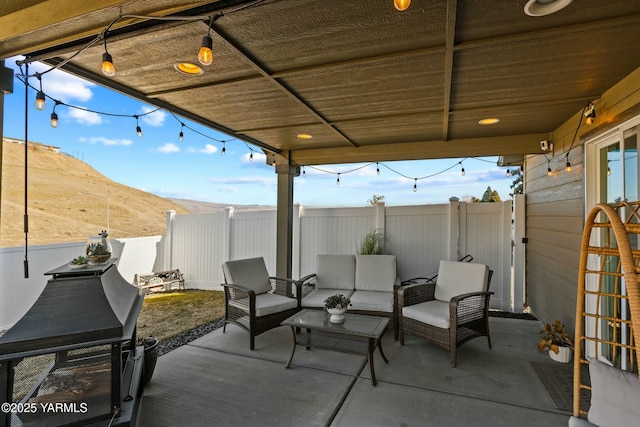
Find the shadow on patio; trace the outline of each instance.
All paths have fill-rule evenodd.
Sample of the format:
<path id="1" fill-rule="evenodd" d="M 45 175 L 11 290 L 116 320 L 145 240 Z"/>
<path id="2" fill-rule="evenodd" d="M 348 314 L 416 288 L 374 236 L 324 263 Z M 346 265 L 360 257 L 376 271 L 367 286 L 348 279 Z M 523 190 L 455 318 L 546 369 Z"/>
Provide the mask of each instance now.
<path id="1" fill-rule="evenodd" d="M 377 350 L 374 361 L 378 386 L 372 387 L 365 357 L 316 349 L 308 351 L 298 346 L 290 369 L 284 369 L 291 351 L 292 339 L 289 327 L 279 327 L 256 337 L 256 351 L 250 351 L 248 334 L 234 325 L 228 326 L 225 335 L 220 329 L 160 357 L 152 381 L 146 386 L 138 425 L 153 427 L 175 425 L 206 426 L 218 425 L 276 426 L 388 426 L 460 426 L 479 425 L 502 426 L 566 426 L 571 413 L 556 408 L 529 361 L 549 362 L 548 356 L 537 351 L 536 345 L 541 324 L 537 321 L 491 317 L 493 350 L 489 350 L 486 339 L 480 337 L 460 347 L 457 368 L 450 367 L 448 352 L 420 338 L 408 337 L 402 348 L 389 329 L 383 339 L 383 349 L 390 363 L 386 365 Z"/>

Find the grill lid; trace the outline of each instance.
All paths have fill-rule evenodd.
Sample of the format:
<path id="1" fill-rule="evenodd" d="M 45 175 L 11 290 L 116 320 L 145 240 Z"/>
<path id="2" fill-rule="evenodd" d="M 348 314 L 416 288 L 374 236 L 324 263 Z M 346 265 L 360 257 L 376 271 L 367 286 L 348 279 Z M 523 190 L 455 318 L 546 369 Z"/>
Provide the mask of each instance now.
<path id="1" fill-rule="evenodd" d="M 72 270 L 65 266 L 59 267 L 47 273 L 53 276 L 47 283 L 42 293 L 34 304 L 20 320 L 0 338 L 0 358 L 20 357 L 55 350 L 61 350 L 73 347 L 95 345 L 128 340 L 132 339 L 143 298 L 138 294 L 138 290 L 121 276 L 114 263 L 117 259 L 111 259 L 105 265 L 91 266 L 82 270 Z"/>

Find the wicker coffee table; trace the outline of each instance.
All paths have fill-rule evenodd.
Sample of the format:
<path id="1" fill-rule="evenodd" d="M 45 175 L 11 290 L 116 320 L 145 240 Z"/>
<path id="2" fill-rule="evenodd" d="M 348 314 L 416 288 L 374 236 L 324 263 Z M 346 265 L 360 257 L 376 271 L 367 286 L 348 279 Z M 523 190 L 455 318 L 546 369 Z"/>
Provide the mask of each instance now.
<path id="1" fill-rule="evenodd" d="M 346 313 L 344 323 L 329 323 L 329 315 L 323 311 L 303 309 L 280 324 L 291 327 L 293 338 L 293 346 L 291 355 L 286 365 L 287 369 L 292 362 L 297 345 L 304 345 L 307 349 L 314 348 L 319 348 L 348 353 L 368 356 L 372 386 L 377 384 L 374 367 L 373 354 L 377 346 L 384 361 L 389 363 L 382 350 L 381 339 L 385 332 L 389 322 L 388 318 Z M 298 329 L 306 329 L 306 334 L 295 334 Z"/>

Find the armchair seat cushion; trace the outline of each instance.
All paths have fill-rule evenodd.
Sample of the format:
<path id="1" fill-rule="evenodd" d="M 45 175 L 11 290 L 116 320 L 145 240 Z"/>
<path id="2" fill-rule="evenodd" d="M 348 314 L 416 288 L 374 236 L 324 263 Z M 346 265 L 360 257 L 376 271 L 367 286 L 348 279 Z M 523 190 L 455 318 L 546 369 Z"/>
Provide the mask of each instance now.
<path id="1" fill-rule="evenodd" d="M 303 298 L 301 303 L 302 307 L 311 308 L 324 308 L 324 301 L 329 297 L 336 294 L 342 294 L 349 298 L 353 295 L 353 290 L 337 289 L 315 289 L 309 294 Z"/>
<path id="2" fill-rule="evenodd" d="M 422 323 L 445 329 L 449 329 L 450 325 L 450 317 L 449 304 L 450 303 L 436 300 L 420 303 L 402 308 L 402 316 L 405 318 L 412 319 Z"/>
<path id="3" fill-rule="evenodd" d="M 256 295 L 256 317 L 260 317 L 280 312 L 291 309 L 295 309 L 297 306 L 297 299 L 287 297 L 280 295 L 267 293 L 265 294 Z M 239 299 L 232 299 L 229 301 L 229 305 L 246 310 L 249 305 L 249 298 L 241 298 Z"/>
<path id="4" fill-rule="evenodd" d="M 392 292 L 386 292 L 368 291 L 358 290 L 350 297 L 351 301 L 351 305 L 349 309 L 357 310 L 393 313 L 394 305 L 394 298 Z"/>

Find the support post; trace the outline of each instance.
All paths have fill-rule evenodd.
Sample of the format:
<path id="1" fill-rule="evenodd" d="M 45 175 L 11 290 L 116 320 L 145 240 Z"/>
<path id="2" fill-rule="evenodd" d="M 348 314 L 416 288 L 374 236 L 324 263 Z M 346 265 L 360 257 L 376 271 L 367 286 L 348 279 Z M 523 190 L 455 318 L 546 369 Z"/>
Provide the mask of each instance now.
<path id="1" fill-rule="evenodd" d="M 299 176 L 300 167 L 289 164 L 288 157 L 278 154 L 273 154 L 276 163 L 277 185 L 276 251 L 276 276 L 281 277 L 292 277 L 293 232 L 294 216 L 293 201 L 294 181 L 294 177 Z"/>
<path id="2" fill-rule="evenodd" d="M 454 261 L 460 258 L 459 243 L 459 228 L 460 224 L 459 207 L 459 199 L 456 197 L 451 197 L 449 200 L 448 243 L 448 260 Z"/>

